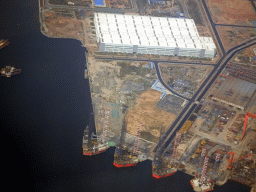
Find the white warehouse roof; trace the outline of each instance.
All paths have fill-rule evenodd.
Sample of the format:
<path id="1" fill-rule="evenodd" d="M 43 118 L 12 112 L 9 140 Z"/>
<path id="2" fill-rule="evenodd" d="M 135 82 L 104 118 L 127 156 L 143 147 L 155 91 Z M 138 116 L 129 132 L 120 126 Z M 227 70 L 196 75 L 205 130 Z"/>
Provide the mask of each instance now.
<path id="1" fill-rule="evenodd" d="M 162 47 L 194 48 L 195 49 L 204 49 L 207 51 L 214 51 L 216 47 L 211 37 L 200 37 L 194 22 L 192 19 L 167 18 L 161 17 L 142 16 L 136 15 L 110 14 L 108 13 L 95 13 L 94 17 L 97 39 L 99 43 L 111 44 L 147 46 Z"/>

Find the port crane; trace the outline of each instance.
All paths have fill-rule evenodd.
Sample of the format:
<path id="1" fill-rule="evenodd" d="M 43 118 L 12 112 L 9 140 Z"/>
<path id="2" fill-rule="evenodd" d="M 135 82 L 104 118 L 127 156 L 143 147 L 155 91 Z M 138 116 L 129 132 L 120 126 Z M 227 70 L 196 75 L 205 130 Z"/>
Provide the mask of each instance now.
<path id="1" fill-rule="evenodd" d="M 247 112 L 245 116 L 245 118 L 243 130 L 243 134 L 241 138 L 241 140 L 242 140 L 245 134 L 246 130 L 247 122 L 248 122 L 248 118 L 251 117 L 255 119 L 256 119 L 256 114 L 254 114 Z"/>
<path id="2" fill-rule="evenodd" d="M 235 153 L 233 152 L 229 152 L 230 156 L 231 157 L 227 160 L 229 163 L 227 167 L 228 170 L 231 170 L 232 168 L 233 158 Z"/>

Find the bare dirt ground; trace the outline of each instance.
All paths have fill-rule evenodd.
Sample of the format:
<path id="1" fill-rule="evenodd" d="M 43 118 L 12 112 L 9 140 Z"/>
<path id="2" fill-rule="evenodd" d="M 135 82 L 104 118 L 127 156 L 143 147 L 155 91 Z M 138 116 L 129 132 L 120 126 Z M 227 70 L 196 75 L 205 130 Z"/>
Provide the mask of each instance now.
<path id="1" fill-rule="evenodd" d="M 189 18 L 193 19 L 197 27 L 199 25 L 203 26 L 206 26 L 205 20 L 202 18 L 204 17 L 199 6 L 201 5 L 195 0 L 184 0 L 184 5 L 187 10 L 189 17 Z"/>
<path id="2" fill-rule="evenodd" d="M 128 107 L 124 118 L 127 124 L 127 133 L 134 135 L 136 135 L 139 121 L 143 124 L 142 128 L 141 137 L 146 140 L 152 142 L 157 143 L 161 132 L 165 132 L 176 118 L 176 115 L 157 107 L 157 105 L 160 100 L 161 93 L 150 88 L 155 81 L 156 77 L 155 69 L 150 69 L 150 62 L 135 62 L 125 61 L 103 60 L 96 60 L 92 57 L 88 57 L 88 64 L 92 101 L 97 107 L 98 111 L 104 111 L 104 109 L 113 104 L 118 106 L 120 102 Z M 95 120 L 97 131 L 101 130 L 103 113 L 95 116 Z M 121 118 L 121 110 L 117 113 Z M 109 107 L 112 115 L 113 108 Z M 115 129 L 122 129 L 119 127 Z"/>
<path id="3" fill-rule="evenodd" d="M 211 37 L 212 36 L 209 31 L 207 27 L 202 25 L 196 25 L 199 35 L 200 36 Z"/>
<path id="4" fill-rule="evenodd" d="M 127 129 L 128 133 L 135 135 L 136 135 L 138 122 L 140 121 L 141 122 L 143 126 L 142 131 L 148 132 L 148 134 L 145 134 L 145 138 L 143 139 L 148 139 L 152 136 L 153 140 L 158 139 L 160 135 L 160 131 L 166 131 L 176 118 L 176 115 L 169 113 L 158 108 L 157 109 L 157 104 L 160 99 L 160 97 L 162 93 L 155 90 L 150 89 L 146 92 L 141 94 L 137 100 L 137 103 L 133 109 L 129 111 L 127 115 L 126 114 Z"/>
<path id="5" fill-rule="evenodd" d="M 256 36 L 256 32 L 253 29 L 249 28 L 233 27 L 229 27 L 217 26 L 217 29 L 224 47 L 226 51 L 233 47 L 246 41 Z"/>
<path id="6" fill-rule="evenodd" d="M 50 37 L 67 38 L 72 38 L 80 40 L 82 43 L 84 40 L 83 29 L 82 22 L 81 20 L 77 20 L 72 14 L 68 14 L 64 15 L 65 14 L 59 14 L 49 10 L 48 10 L 44 12 L 45 19 L 43 20 L 45 21 L 44 30 L 45 35 L 52 36 Z"/>
<path id="7" fill-rule="evenodd" d="M 253 7 L 252 6 L 250 1 L 246 0 L 207 0 L 207 4 L 210 10 L 212 16 L 215 23 L 225 24 L 244 25 L 252 25 L 248 22 L 251 20 L 256 20 L 256 14 Z"/>

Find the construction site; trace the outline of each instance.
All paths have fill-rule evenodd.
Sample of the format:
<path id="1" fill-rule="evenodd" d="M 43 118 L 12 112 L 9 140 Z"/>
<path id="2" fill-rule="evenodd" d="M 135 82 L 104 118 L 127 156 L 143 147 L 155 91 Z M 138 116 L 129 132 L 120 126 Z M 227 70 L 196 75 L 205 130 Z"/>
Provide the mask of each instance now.
<path id="1" fill-rule="evenodd" d="M 152 151 L 158 142 L 161 132 L 165 132 L 179 114 L 186 103 L 185 99 L 178 98 L 159 86 L 162 86 L 156 80 L 156 71 L 149 62 L 112 61 L 102 60 L 96 60 L 90 56 L 87 64 L 88 70 L 88 74 L 90 78 L 92 100 L 94 108 L 95 127 L 98 135 L 103 135 L 105 112 L 107 109 L 110 113 L 108 120 L 108 136 L 110 140 L 116 143 L 120 143 L 120 136 L 124 141 L 128 150 L 132 149 L 138 133 L 137 127 L 140 121 L 142 125 L 140 128 L 140 141 L 141 151 L 145 151 L 147 158 L 152 159 L 153 155 Z M 121 129 L 124 125 L 125 122 L 124 135 L 121 137 Z M 168 118 L 168 122 L 164 120 Z"/>
<path id="2" fill-rule="evenodd" d="M 181 2 L 179 0 L 165 1 L 148 0 L 147 9 L 146 7 L 147 12 L 146 15 L 164 17 L 171 17 L 184 18 L 184 13 Z"/>
<path id="3" fill-rule="evenodd" d="M 159 63 L 160 68 L 163 80 L 168 86 L 176 92 L 186 97 L 191 97 L 203 82 L 213 68 L 213 66 L 208 65 L 210 66 L 204 65 L 205 66 L 191 65 L 187 66 L 174 64 L 170 63 Z"/>

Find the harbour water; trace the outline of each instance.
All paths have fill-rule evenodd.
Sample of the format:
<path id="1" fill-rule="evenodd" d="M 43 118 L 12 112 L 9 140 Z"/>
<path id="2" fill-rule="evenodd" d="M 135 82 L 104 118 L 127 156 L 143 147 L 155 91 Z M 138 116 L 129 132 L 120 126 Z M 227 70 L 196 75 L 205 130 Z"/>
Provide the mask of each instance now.
<path id="1" fill-rule="evenodd" d="M 119 169 L 113 166 L 114 148 L 110 148 L 105 153 L 90 157 L 83 156 L 81 144 L 84 129 L 87 123 L 91 109 L 91 100 L 88 81 L 84 79 L 84 71 L 86 62 L 84 49 L 79 41 L 70 39 L 56 39 L 43 36 L 40 32 L 38 13 L 38 0 L 27 0 L 21 1 L 9 0 L 0 2 L 1 27 L 0 38 L 10 39 L 10 45 L 0 51 L 1 67 L 11 65 L 23 70 L 21 74 L 13 77 L 0 79 L 1 115 L 1 136 L 2 162 L 4 179 L 2 183 L 8 185 L 8 190 L 19 189 L 26 189 L 26 191 L 90 191 L 109 192 L 158 191 L 189 192 L 193 190 L 189 182 L 192 177 L 180 172 L 171 177 L 158 180 L 151 177 L 151 162 L 147 161 L 140 163 L 135 167 Z M 221 187 L 215 186 L 215 191 L 231 192 L 238 191 L 249 192 L 250 188 L 236 182 L 230 181 Z"/>

